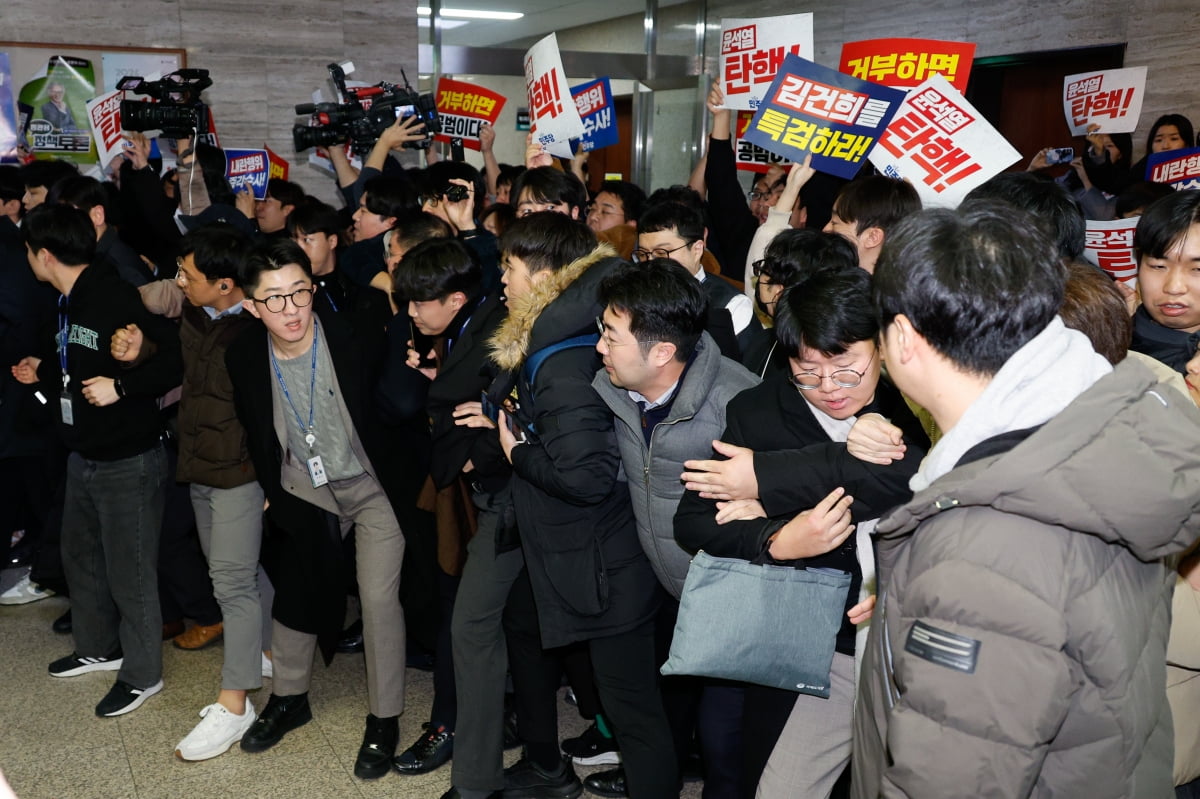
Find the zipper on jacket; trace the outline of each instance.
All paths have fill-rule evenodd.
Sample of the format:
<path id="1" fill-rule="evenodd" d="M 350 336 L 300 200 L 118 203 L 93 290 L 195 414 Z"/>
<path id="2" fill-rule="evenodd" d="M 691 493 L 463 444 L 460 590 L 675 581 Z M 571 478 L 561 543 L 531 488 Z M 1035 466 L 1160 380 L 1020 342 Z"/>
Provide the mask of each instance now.
<path id="1" fill-rule="evenodd" d="M 886 588 L 879 597 L 881 631 L 883 642 L 881 653 L 884 659 L 884 678 L 887 706 L 890 711 L 899 700 L 898 691 L 895 690 L 894 664 L 886 610 Z"/>
<path id="2" fill-rule="evenodd" d="M 662 560 L 661 548 L 653 526 L 653 507 L 650 488 L 650 467 L 652 463 L 652 456 L 654 436 L 659 427 L 676 424 L 683 421 L 688 421 L 695 417 L 694 415 L 673 420 L 665 420 L 655 425 L 650 437 L 650 442 L 646 447 L 643 466 L 643 483 L 645 491 L 646 517 L 650 522 L 650 537 L 660 561 Z M 645 423 L 645 417 L 643 413 L 642 418 L 643 426 Z"/>

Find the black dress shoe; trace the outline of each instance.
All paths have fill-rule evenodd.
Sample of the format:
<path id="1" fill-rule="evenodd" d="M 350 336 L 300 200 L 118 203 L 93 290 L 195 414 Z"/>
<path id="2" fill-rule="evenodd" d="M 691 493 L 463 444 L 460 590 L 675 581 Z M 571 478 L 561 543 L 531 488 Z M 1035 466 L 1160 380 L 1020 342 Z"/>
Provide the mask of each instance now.
<path id="1" fill-rule="evenodd" d="M 342 635 L 335 647 L 336 652 L 344 654 L 360 653 L 364 651 L 363 627 L 361 618 L 353 623 L 342 632 Z"/>
<path id="2" fill-rule="evenodd" d="M 453 787 L 442 795 L 440 799 L 462 799 L 462 796 L 457 788 Z M 488 794 L 488 799 L 502 799 L 502 792 L 498 791 Z"/>
<path id="3" fill-rule="evenodd" d="M 393 759 L 393 767 L 402 774 L 421 774 L 435 770 L 450 760 L 453 753 L 453 732 L 445 729 L 444 725 L 436 725 L 432 723 L 426 723 L 422 725 L 425 730 L 415 743 Z"/>
<path id="4" fill-rule="evenodd" d="M 260 752 L 270 748 L 276 744 L 289 732 L 311 721 L 312 715 L 306 692 L 298 695 L 286 696 L 271 695 L 267 704 L 241 740 L 241 748 L 248 752 Z"/>
<path id="5" fill-rule="evenodd" d="M 558 769 L 554 772 L 548 772 L 527 757 L 523 757 L 512 766 L 504 770 L 505 787 L 502 793 L 503 799 L 575 799 L 583 793 L 583 786 L 567 758 L 560 759 Z"/>
<path id="6" fill-rule="evenodd" d="M 584 785 L 588 792 L 601 796 L 618 798 L 628 796 L 625 771 L 623 767 L 594 773 L 585 778 Z"/>
<path id="7" fill-rule="evenodd" d="M 68 634 L 72 632 L 73 627 L 71 610 L 69 609 L 52 623 L 52 629 L 55 633 L 64 634 Z"/>
<path id="8" fill-rule="evenodd" d="M 361 779 L 377 779 L 388 772 L 397 747 L 399 731 L 398 716 L 383 718 L 368 714 L 363 740 L 354 767 L 354 775 Z"/>

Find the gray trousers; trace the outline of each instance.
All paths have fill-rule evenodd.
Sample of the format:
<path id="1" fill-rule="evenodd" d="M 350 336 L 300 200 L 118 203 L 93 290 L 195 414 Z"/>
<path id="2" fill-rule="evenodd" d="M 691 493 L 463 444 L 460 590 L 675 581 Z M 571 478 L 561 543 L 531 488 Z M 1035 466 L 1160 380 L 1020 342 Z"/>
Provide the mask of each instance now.
<path id="1" fill-rule="evenodd" d="M 759 781 L 756 799 L 790 799 L 794 797 L 810 797 L 814 799 L 828 799 L 835 784 L 851 759 L 852 719 L 855 696 L 855 669 L 853 657 L 835 652 L 830 675 L 830 695 L 828 699 L 800 694 Z"/>
<path id="2" fill-rule="evenodd" d="M 356 567 L 362 611 L 369 708 L 371 713 L 380 718 L 396 716 L 403 712 L 406 659 L 405 623 L 399 600 L 399 585 L 405 542 L 393 510 L 378 482 L 367 473 L 358 477 L 330 483 L 344 528 L 351 522 L 355 527 Z M 272 628 L 273 694 L 289 696 L 308 692 L 317 640 L 315 635 L 298 632 L 275 621 Z"/>
<path id="3" fill-rule="evenodd" d="M 452 618 L 452 646 L 458 709 L 452 765 L 452 783 L 458 790 L 491 792 L 503 788 L 503 700 L 508 662 L 506 641 L 502 621 L 509 593 L 525 563 L 521 549 L 496 554 L 495 538 L 503 507 L 509 503 L 507 490 L 497 495 L 476 494 L 473 498 L 478 509 L 477 532 L 468 545 L 468 555 L 462 572 Z"/>
<path id="4" fill-rule="evenodd" d="M 215 597 L 221 609 L 224 626 L 224 657 L 221 688 L 233 690 L 252 690 L 261 687 L 262 627 L 262 606 L 258 582 L 264 496 L 259 482 L 253 481 L 244 485 L 225 489 L 193 484 L 189 490 L 201 546 L 207 560 Z"/>
<path id="5" fill-rule="evenodd" d="M 70 590 L 76 653 L 84 657 L 108 656 L 120 648 L 124 659 L 116 678 L 140 689 L 156 684 L 162 676 L 162 623 L 158 592 L 157 562 L 165 493 L 166 455 L 160 443 L 144 453 L 117 461 L 93 461 L 72 452 L 68 459 L 61 542 L 64 571 Z"/>

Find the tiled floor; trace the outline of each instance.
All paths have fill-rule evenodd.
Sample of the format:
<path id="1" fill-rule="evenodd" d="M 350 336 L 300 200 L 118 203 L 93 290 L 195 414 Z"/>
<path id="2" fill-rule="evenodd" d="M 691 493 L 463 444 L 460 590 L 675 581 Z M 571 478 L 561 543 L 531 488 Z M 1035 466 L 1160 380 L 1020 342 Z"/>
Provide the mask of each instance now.
<path id="1" fill-rule="evenodd" d="M 98 719 L 92 710 L 113 682 L 112 672 L 93 673 L 70 679 L 53 679 L 45 672 L 48 662 L 72 651 L 71 637 L 53 634 L 49 626 L 67 607 L 66 600 L 55 597 L 26 605 L 0 608 L 0 767 L 21 799 L 357 799 L 438 799 L 449 786 L 450 766 L 427 775 L 404 777 L 394 773 L 371 783 L 351 776 L 367 710 L 365 678 L 362 656 L 338 656 L 329 668 L 317 666 L 310 695 L 314 721 L 293 732 L 269 752 L 250 756 L 235 746 L 229 753 L 203 763 L 184 763 L 173 756 L 174 747 L 198 719 L 199 709 L 215 700 L 222 659 L 220 644 L 198 652 L 185 652 L 164 644 L 164 690 L 135 712 L 115 719 Z M 401 747 L 416 739 L 433 699 L 431 674 L 409 669 L 408 709 L 401 718 Z M 560 701 L 560 723 L 564 735 L 578 734 L 585 725 L 573 708 Z M 21 573 L 13 570 L 0 573 L 0 592 L 12 584 Z M 265 681 L 265 688 L 252 697 L 257 708 L 264 706 L 271 682 Z M 699 785 L 687 785 L 684 797 L 699 797 Z M 516 759 L 517 752 L 509 752 L 506 763 Z M 580 775 L 599 769 L 578 768 Z"/>

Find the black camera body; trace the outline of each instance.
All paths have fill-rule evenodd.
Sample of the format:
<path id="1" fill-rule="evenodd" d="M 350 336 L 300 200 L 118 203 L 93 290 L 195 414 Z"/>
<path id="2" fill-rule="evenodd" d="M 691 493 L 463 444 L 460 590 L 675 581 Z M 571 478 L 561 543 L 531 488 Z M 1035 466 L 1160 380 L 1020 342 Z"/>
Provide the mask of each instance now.
<path id="1" fill-rule="evenodd" d="M 399 118 L 417 117 L 424 126 L 425 137 L 422 141 L 405 143 L 406 148 L 426 149 L 441 128 L 434 97 L 429 94 L 421 95 L 413 91 L 401 69 L 404 86 L 384 82 L 368 87 L 348 89 L 345 84 L 345 71 L 337 63 L 328 65 L 330 76 L 343 102 L 333 103 L 301 104 L 294 107 L 297 115 L 311 115 L 312 124 L 293 126 L 294 145 L 297 152 L 316 146 L 333 146 L 349 140 L 353 153 L 363 157 L 369 153 L 381 134 Z M 364 107 L 369 99 L 369 109 Z"/>
<path id="2" fill-rule="evenodd" d="M 452 202 L 457 202 L 465 200 L 469 197 L 469 192 L 468 187 L 458 184 L 451 184 L 443 193 L 447 201 Z"/>
<path id="3" fill-rule="evenodd" d="M 132 131 L 161 130 L 164 137 L 175 139 L 190 138 L 196 131 L 205 131 L 208 127 L 208 108 L 200 99 L 201 92 L 213 84 L 207 69 L 179 69 L 156 81 L 147 81 L 139 76 L 126 76 L 118 82 L 116 89 L 148 96 L 157 102 L 122 100 L 120 110 L 122 128 Z"/>

